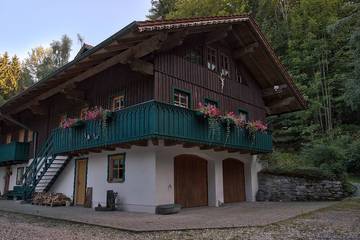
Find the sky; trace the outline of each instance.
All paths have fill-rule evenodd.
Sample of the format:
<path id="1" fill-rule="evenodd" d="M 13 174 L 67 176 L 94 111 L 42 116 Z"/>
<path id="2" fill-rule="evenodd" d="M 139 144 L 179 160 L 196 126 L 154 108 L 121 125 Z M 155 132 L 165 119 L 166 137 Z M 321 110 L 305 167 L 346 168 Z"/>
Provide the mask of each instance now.
<path id="1" fill-rule="evenodd" d="M 22 59 L 27 56 L 27 53 L 33 48 L 40 46 L 48 47 L 52 40 L 60 40 L 62 35 L 67 34 L 73 41 L 71 57 L 74 57 L 81 46 L 77 39 L 78 32 L 85 40 L 85 42 L 94 46 L 109 37 L 134 20 L 145 20 L 149 10 L 151 0 L 47 0 L 0 0 L 0 20 L 1 24 L 0 33 L 0 55 L 7 51 L 11 56 L 15 54 Z"/>

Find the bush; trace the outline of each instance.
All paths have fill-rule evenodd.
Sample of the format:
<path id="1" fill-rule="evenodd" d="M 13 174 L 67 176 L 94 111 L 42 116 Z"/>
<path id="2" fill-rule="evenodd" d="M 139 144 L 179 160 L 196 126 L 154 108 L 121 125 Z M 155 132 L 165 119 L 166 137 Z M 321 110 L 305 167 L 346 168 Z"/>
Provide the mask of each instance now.
<path id="1" fill-rule="evenodd" d="M 305 162 L 300 159 L 299 159 L 297 155 L 291 153 L 287 153 L 278 151 L 274 151 L 272 154 L 266 155 L 261 159 L 264 160 L 265 164 L 264 165 L 270 168 L 283 168 L 290 169 L 294 168 L 303 167 Z"/>
<path id="2" fill-rule="evenodd" d="M 326 144 L 324 143 L 318 143 L 308 147 L 303 150 L 302 154 L 306 162 L 313 167 L 320 168 L 322 172 L 329 174 L 333 174 L 339 179 L 344 179 L 346 175 L 346 169 L 345 165 L 346 153 L 345 155 L 346 150 L 339 145 L 335 142 Z"/>
<path id="3" fill-rule="evenodd" d="M 347 156 L 346 165 L 347 171 L 356 175 L 360 175 L 360 140 L 353 142 L 350 146 L 347 152 Z"/>
<path id="4" fill-rule="evenodd" d="M 305 168 L 295 168 L 291 169 L 283 168 L 267 168 L 260 171 L 260 173 L 269 174 L 279 176 L 296 177 L 315 180 L 342 180 L 337 177 L 337 175 L 327 171 L 323 171 L 322 169 L 313 167 L 309 167 Z"/>

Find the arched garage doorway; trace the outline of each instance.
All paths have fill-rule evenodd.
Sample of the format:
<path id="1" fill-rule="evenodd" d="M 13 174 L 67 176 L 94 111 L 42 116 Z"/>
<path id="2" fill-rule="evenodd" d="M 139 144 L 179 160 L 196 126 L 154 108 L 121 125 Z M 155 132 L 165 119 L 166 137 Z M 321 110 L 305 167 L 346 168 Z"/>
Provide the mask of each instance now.
<path id="1" fill-rule="evenodd" d="M 208 205 L 208 193 L 207 170 L 207 162 L 206 160 L 195 155 L 183 154 L 175 157 L 174 162 L 174 185 L 175 203 L 180 204 L 185 208 L 191 207 L 206 206 Z"/>
<path id="2" fill-rule="evenodd" d="M 244 165 L 241 161 L 234 159 L 231 158 L 223 160 L 223 185 L 224 199 L 224 203 L 240 202 L 245 201 L 246 198 L 245 193 L 245 182 Z"/>

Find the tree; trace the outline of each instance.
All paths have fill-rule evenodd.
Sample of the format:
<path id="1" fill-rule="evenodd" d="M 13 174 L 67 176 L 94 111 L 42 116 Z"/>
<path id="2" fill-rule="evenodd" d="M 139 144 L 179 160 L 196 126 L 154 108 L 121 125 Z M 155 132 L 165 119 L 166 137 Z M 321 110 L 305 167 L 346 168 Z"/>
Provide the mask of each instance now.
<path id="1" fill-rule="evenodd" d="M 23 65 L 21 82 L 23 83 L 25 88 L 30 84 L 38 81 L 47 76 L 55 70 L 60 67 L 67 63 L 69 60 L 71 49 L 72 41 L 67 35 L 63 35 L 60 41 L 55 39 L 50 45 L 50 47 L 46 48 L 42 47 L 42 46 L 32 49 L 28 56 L 24 61 Z"/>
<path id="2" fill-rule="evenodd" d="M 148 18 L 153 20 L 160 19 L 165 19 L 166 15 L 173 11 L 174 9 L 176 0 L 151 0 L 151 8 L 149 11 L 149 15 L 147 15 Z"/>
<path id="3" fill-rule="evenodd" d="M 196 17 L 205 16 L 212 16 L 229 15 L 242 14 L 250 11 L 251 7 L 250 0 L 179 0 L 175 2 L 174 9 L 167 14 L 168 19 L 169 18 Z"/>
<path id="4" fill-rule="evenodd" d="M 19 60 L 15 54 L 11 59 L 6 51 L 3 55 L 0 55 L 0 94 L 4 100 L 5 99 L 6 99 L 13 95 L 17 92 L 19 86 L 18 84 L 18 80 L 20 77 L 21 68 Z"/>

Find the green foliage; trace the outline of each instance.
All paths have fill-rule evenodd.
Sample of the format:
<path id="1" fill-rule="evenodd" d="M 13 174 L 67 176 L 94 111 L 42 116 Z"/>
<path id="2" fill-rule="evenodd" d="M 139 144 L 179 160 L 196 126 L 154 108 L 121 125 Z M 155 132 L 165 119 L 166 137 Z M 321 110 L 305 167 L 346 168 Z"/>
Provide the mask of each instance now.
<path id="1" fill-rule="evenodd" d="M 347 151 L 347 155 L 346 162 L 347 171 L 356 175 L 360 176 L 360 140 L 357 140 L 352 143 Z"/>
<path id="2" fill-rule="evenodd" d="M 309 179 L 316 180 L 341 180 L 343 179 L 339 179 L 337 175 L 330 173 L 332 172 L 323 171 L 322 169 L 313 167 L 309 167 L 305 168 L 290 168 L 292 169 L 284 168 L 270 168 L 264 169 L 260 172 L 266 174 L 270 174 L 279 176 L 296 177 Z"/>
<path id="3" fill-rule="evenodd" d="M 269 168 L 277 168 L 292 169 L 297 168 L 304 167 L 304 161 L 301 159 L 296 155 L 292 153 L 286 152 L 274 151 L 272 154 L 263 156 L 262 159 L 264 163 L 264 165 L 268 167 Z"/>
<path id="4" fill-rule="evenodd" d="M 6 98 L 10 97 L 16 93 L 19 87 L 18 80 L 20 76 L 21 67 L 20 64 L 19 60 L 16 55 L 14 56 L 10 59 L 10 58 L 6 51 L 3 55 L 0 55 L 0 94 L 4 100 L 4 98 Z"/>
<path id="5" fill-rule="evenodd" d="M 37 82 L 68 62 L 70 56 L 72 41 L 67 35 L 63 35 L 60 41 L 56 40 L 51 43 L 49 48 L 45 48 L 41 46 L 36 48 L 32 49 L 28 56 L 24 61 L 23 68 L 23 73 L 21 81 L 23 81 L 25 85 L 33 82 Z"/>

